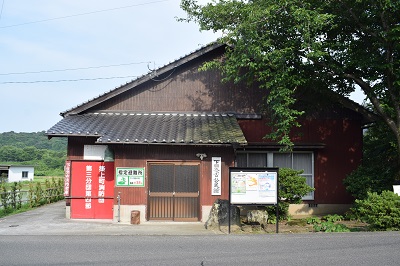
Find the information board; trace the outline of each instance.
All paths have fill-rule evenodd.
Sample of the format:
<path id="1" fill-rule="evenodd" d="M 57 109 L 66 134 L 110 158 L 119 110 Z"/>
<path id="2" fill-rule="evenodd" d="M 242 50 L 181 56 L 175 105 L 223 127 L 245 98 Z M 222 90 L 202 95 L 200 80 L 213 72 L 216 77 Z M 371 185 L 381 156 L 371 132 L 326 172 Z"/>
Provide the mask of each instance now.
<path id="1" fill-rule="evenodd" d="M 278 203 L 278 168 L 230 168 L 230 203 L 234 205 L 274 205 Z"/>
<path id="2" fill-rule="evenodd" d="M 118 168 L 117 166 L 116 171 L 116 186 L 121 186 L 140 187 L 144 187 L 145 185 L 145 169 L 143 168 Z"/>

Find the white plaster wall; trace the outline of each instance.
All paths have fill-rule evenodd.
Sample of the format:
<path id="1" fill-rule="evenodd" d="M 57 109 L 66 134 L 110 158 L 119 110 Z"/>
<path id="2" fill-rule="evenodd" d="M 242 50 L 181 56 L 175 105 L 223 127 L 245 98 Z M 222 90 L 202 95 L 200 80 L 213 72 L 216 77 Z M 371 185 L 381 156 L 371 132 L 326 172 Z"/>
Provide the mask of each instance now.
<path id="1" fill-rule="evenodd" d="M 131 223 L 131 211 L 140 211 L 140 223 L 146 223 L 146 218 L 145 220 L 146 214 L 146 205 L 121 205 L 120 208 L 120 223 L 129 224 Z M 114 205 L 114 211 L 113 222 L 117 223 L 118 221 L 118 205 Z"/>
<path id="2" fill-rule="evenodd" d="M 352 207 L 352 204 L 319 204 L 315 207 L 311 207 L 307 204 L 291 204 L 289 207 L 289 214 L 293 216 L 294 218 L 298 217 L 313 216 L 317 216 L 331 214 L 343 214 L 347 211 Z"/>
<path id="3" fill-rule="evenodd" d="M 30 181 L 32 181 L 34 177 L 34 167 L 32 166 L 10 166 L 9 170 L 8 181 L 9 182 Z M 28 178 L 22 178 L 22 172 L 24 171 L 28 171 Z"/>
<path id="4" fill-rule="evenodd" d="M 201 222 L 206 223 L 209 217 L 209 216 L 212 206 L 202 206 L 202 213 Z"/>

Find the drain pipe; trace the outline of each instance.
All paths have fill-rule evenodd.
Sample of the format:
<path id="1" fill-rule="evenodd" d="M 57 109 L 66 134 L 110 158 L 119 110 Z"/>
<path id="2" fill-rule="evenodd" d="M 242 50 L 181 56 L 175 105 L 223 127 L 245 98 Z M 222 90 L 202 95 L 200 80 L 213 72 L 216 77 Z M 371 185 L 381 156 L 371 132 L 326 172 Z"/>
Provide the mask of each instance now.
<path id="1" fill-rule="evenodd" d="M 120 207 L 121 195 L 120 197 L 121 192 L 118 192 L 117 200 L 118 204 L 118 210 L 117 214 L 118 218 L 118 224 L 120 221 Z"/>

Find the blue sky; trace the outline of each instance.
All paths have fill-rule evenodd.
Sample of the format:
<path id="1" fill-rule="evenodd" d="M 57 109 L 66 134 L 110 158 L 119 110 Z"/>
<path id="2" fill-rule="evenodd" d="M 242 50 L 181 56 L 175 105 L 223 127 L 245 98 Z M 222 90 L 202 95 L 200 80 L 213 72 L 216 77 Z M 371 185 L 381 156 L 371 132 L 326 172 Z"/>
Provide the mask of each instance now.
<path id="1" fill-rule="evenodd" d="M 48 129 L 61 119 L 60 113 L 147 73 L 151 69 L 160 67 L 193 51 L 217 39 L 218 35 L 208 32 L 200 32 L 197 25 L 193 23 L 177 22 L 176 17 L 184 17 L 185 13 L 179 8 L 180 0 L 116 0 L 112 1 L 102 0 L 0 0 L 0 111 L 0 132 L 36 132 Z"/>
<path id="2" fill-rule="evenodd" d="M 70 0 L 0 0 L 0 9 L 3 5 L 0 22 L 0 132 L 36 132 L 48 129 L 61 119 L 59 113 L 97 96 L 146 73 L 151 69 L 162 66 L 215 40 L 218 36 L 210 32 L 199 32 L 198 25 L 176 21 L 176 17 L 182 17 L 186 15 L 179 7 L 180 0 L 88 0 L 82 1 Z M 81 80 L 79 81 L 65 81 L 61 80 Z"/>

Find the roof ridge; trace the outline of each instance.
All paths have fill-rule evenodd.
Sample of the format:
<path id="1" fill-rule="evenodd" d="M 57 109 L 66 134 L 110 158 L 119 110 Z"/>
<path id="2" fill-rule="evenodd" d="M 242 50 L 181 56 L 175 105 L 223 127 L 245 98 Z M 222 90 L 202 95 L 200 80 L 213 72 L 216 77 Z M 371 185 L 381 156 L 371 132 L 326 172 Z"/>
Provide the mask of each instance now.
<path id="1" fill-rule="evenodd" d="M 183 60 L 198 53 L 200 54 L 196 57 L 191 60 L 196 58 L 201 55 L 202 55 L 201 51 L 206 49 L 206 53 L 210 48 L 210 51 L 218 48 L 224 45 L 217 40 L 201 47 L 185 55 L 180 57 L 177 59 L 147 73 L 137 77 L 137 78 L 120 85 L 91 99 L 84 102 L 62 112 L 59 114 L 63 117 L 69 113 L 88 104 L 92 102 L 124 88 L 125 87 L 129 87 L 125 90 L 120 92 L 121 93 L 134 87 L 148 80 L 146 78 L 151 77 L 151 73 L 156 73 L 159 75 L 163 74 L 169 70 L 168 67 L 176 68 L 177 66 L 186 63 L 184 62 L 178 65 L 179 61 L 183 61 Z M 130 88 L 128 85 L 132 85 Z"/>

